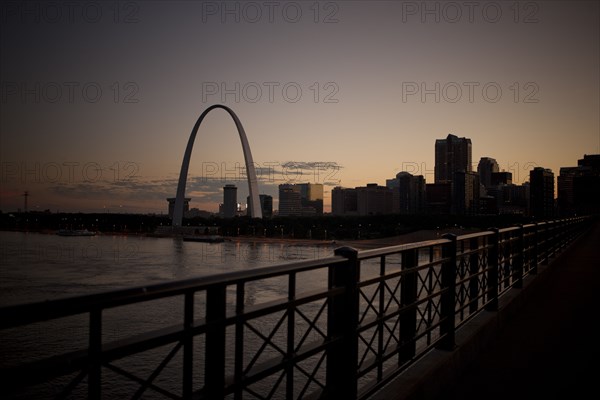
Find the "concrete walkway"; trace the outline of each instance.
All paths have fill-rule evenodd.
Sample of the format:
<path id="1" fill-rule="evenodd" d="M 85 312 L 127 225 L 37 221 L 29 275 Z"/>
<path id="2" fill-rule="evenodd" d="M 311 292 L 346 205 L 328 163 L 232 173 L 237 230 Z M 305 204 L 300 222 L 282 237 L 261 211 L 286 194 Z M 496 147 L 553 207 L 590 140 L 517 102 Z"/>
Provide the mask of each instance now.
<path id="1" fill-rule="evenodd" d="M 452 384 L 444 386 L 438 399 L 484 400 L 503 399 L 585 399 L 600 398 L 600 223 L 596 222 L 594 227 L 551 263 L 543 284 L 537 285 L 522 307 L 499 331 L 497 339 L 483 350 L 479 355 Z"/>

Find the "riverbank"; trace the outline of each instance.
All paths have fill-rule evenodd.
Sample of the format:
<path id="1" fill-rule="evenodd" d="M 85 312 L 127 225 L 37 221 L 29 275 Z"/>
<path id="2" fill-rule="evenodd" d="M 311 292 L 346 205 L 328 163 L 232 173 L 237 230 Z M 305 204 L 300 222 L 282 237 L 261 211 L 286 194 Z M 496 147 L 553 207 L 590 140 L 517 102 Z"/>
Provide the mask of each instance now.
<path id="1" fill-rule="evenodd" d="M 436 239 L 440 238 L 447 233 L 453 233 L 459 235 L 479 231 L 476 229 L 446 228 L 448 229 L 420 230 L 395 236 L 374 239 L 334 240 L 302 239 L 295 238 L 265 237 L 239 236 L 223 236 L 223 239 L 228 242 L 238 243 L 261 244 L 279 244 L 299 246 L 319 246 L 335 248 L 339 247 L 348 246 L 361 250 L 385 247 Z M 171 238 L 176 236 L 139 232 L 94 232 L 100 236 L 142 236 L 160 238 Z M 23 231 L 25 230 L 6 230 L 9 231 L 14 231 L 47 234 L 55 234 L 58 232 L 54 230 Z"/>

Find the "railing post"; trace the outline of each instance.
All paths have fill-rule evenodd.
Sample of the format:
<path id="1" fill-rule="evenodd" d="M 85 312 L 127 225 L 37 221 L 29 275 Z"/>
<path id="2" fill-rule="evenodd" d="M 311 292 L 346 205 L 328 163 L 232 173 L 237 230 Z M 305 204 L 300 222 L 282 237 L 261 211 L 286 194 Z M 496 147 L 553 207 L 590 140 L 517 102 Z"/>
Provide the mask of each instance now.
<path id="1" fill-rule="evenodd" d="M 487 302 L 485 309 L 489 311 L 498 311 L 498 276 L 499 236 L 499 230 L 496 228 L 492 228 L 493 234 L 491 238 L 491 246 L 488 255 L 488 275 L 487 279 L 488 287 L 487 289 L 488 293 Z"/>
<path id="2" fill-rule="evenodd" d="M 531 274 L 537 274 L 537 270 L 539 259 L 539 231 L 538 224 L 537 222 L 534 224 L 532 236 L 533 243 L 530 245 L 531 249 L 530 267 L 529 272 Z M 530 242 L 531 244 L 531 239 Z"/>
<path id="3" fill-rule="evenodd" d="M 400 337 L 399 366 L 413 358 L 416 353 L 416 342 L 415 338 L 417 323 L 417 310 L 415 306 L 412 309 L 403 311 L 400 315 Z M 407 307 L 415 303 L 417 299 L 417 284 L 418 286 L 417 271 L 412 271 L 414 272 L 403 275 L 401 279 L 401 294 L 400 292 L 401 307 Z M 402 271 L 413 269 L 417 266 L 417 252 L 414 248 L 410 250 L 406 250 L 401 253 L 402 261 Z"/>
<path id="4" fill-rule="evenodd" d="M 332 342 L 327 354 L 326 387 L 325 398 L 355 399 L 357 395 L 358 340 L 358 317 L 359 307 L 357 286 L 359 273 L 358 251 L 350 247 L 342 247 L 334 250 L 334 254 L 347 258 L 346 263 L 329 267 L 329 289 L 344 287 L 344 292 L 340 295 L 336 295 L 330 298 L 328 308 L 328 339 Z"/>
<path id="5" fill-rule="evenodd" d="M 548 226 L 550 227 L 548 238 L 547 257 L 547 264 L 551 263 L 550 262 L 550 258 L 555 256 L 556 247 L 556 221 L 553 220 L 548 222 Z"/>
<path id="6" fill-rule="evenodd" d="M 207 328 L 205 340 L 205 397 L 211 399 L 220 399 L 224 397 L 225 373 L 225 342 L 226 330 L 224 322 L 226 315 L 226 286 L 222 284 L 208 288 L 206 298 L 206 324 Z"/>
<path id="7" fill-rule="evenodd" d="M 479 303 L 478 299 L 479 295 L 479 281 L 478 277 L 479 267 L 479 238 L 471 238 L 469 248 L 472 253 L 469 258 L 469 273 L 470 277 L 469 284 L 469 296 L 470 300 L 469 305 L 469 313 L 472 314 L 477 312 Z"/>
<path id="8" fill-rule="evenodd" d="M 89 341 L 89 358 L 90 362 L 88 380 L 88 399 L 95 400 L 101 399 L 101 368 L 102 364 L 101 360 L 102 344 L 102 309 L 94 309 L 90 312 Z"/>
<path id="9" fill-rule="evenodd" d="M 192 333 L 193 325 L 193 318 L 194 314 L 193 310 L 194 302 L 194 292 L 186 292 L 184 299 L 184 336 L 182 341 L 183 345 L 183 369 L 182 373 L 183 379 L 182 383 L 183 387 L 182 393 L 184 399 L 191 399 L 193 390 L 193 331 Z"/>
<path id="10" fill-rule="evenodd" d="M 502 269 L 502 278 L 503 288 L 507 288 L 511 286 L 513 282 L 513 271 L 511 271 L 511 262 L 512 236 L 512 232 L 508 232 L 509 237 L 506 239 L 506 233 L 503 234 L 503 239 L 500 235 L 499 240 L 499 244 L 502 243 L 503 261 L 503 265 L 498 267 Z"/>
<path id="11" fill-rule="evenodd" d="M 451 241 L 442 247 L 442 258 L 447 259 L 441 266 L 441 287 L 442 291 L 440 302 L 440 333 L 441 339 L 437 348 L 443 350 L 453 350 L 455 346 L 455 304 L 456 288 L 457 236 L 453 234 L 445 234 L 443 237 Z"/>
<path id="12" fill-rule="evenodd" d="M 543 265 L 547 265 L 549 261 L 549 240 L 550 242 L 549 235 L 549 223 L 548 221 L 544 221 L 544 226 L 541 243 L 542 244 L 541 249 L 542 258 L 541 259 L 541 264 Z"/>
<path id="13" fill-rule="evenodd" d="M 515 276 L 513 282 L 513 288 L 523 288 L 523 273 L 525 257 L 524 250 L 524 226 L 521 224 L 517 233 L 516 244 L 516 254 L 514 263 L 513 268 Z"/>

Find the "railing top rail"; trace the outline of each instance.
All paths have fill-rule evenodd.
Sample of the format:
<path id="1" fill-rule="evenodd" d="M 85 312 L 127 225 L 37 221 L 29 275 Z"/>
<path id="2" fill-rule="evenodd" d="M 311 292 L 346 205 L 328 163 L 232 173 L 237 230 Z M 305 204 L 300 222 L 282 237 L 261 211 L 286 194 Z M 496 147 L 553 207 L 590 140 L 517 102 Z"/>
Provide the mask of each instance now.
<path id="1" fill-rule="evenodd" d="M 374 249 L 365 250 L 359 251 L 358 255 L 358 259 L 361 260 L 367 259 L 398 253 L 409 250 L 416 249 L 424 248 L 433 246 L 446 244 L 451 241 L 447 239 L 435 239 L 431 240 L 411 243 L 398 245 L 390 246 Z"/>
<path id="2" fill-rule="evenodd" d="M 518 226 L 513 226 L 515 227 L 511 227 L 503 228 L 498 230 L 499 233 L 506 233 L 516 231 L 520 229 L 522 229 Z"/>
<path id="3" fill-rule="evenodd" d="M 494 232 L 490 230 L 486 230 L 486 231 L 472 233 L 470 234 L 461 235 L 457 237 L 457 241 L 459 241 L 477 238 L 483 237 L 490 236 L 494 234 Z"/>
<path id="4" fill-rule="evenodd" d="M 57 318 L 65 317 L 88 312 L 95 309 L 103 309 L 184 294 L 189 291 L 202 291 L 218 285 L 226 286 L 284 275 L 291 273 L 299 273 L 345 262 L 346 258 L 338 256 L 311 260 L 224 273 L 177 281 L 154 284 L 85 295 L 67 297 L 59 299 L 8 306 L 0 308 L 0 329 Z"/>

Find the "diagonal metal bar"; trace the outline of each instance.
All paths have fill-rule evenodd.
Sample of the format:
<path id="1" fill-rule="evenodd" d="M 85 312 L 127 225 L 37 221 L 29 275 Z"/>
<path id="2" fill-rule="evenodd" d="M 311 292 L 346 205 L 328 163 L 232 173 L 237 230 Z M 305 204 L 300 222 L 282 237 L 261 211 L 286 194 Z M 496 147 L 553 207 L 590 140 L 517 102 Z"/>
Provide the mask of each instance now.
<path id="1" fill-rule="evenodd" d="M 83 369 L 63 390 L 56 398 L 59 399 L 66 399 L 67 397 L 71 392 L 83 379 L 88 374 L 88 370 L 87 369 Z"/>
<path id="2" fill-rule="evenodd" d="M 271 390 L 267 396 L 267 399 L 272 399 L 277 389 L 280 385 L 282 381 L 284 376 L 286 376 L 286 372 L 284 371 L 282 371 L 282 372 L 277 380 L 273 386 Z"/>
<path id="3" fill-rule="evenodd" d="M 373 293 L 370 299 L 367 296 L 361 289 L 359 292 L 360 296 L 364 298 L 367 303 L 367 306 L 362 314 L 360 319 L 359 321 L 359 325 L 361 324 L 366 317 L 370 308 L 376 315 L 378 315 L 378 311 L 373 305 L 374 300 L 378 293 L 380 289 L 379 285 L 373 292 Z"/>
<path id="4" fill-rule="evenodd" d="M 320 309 L 317 313 L 312 321 L 302 312 L 298 309 L 296 311 L 309 325 L 310 330 L 308 328 L 299 342 L 295 349 L 296 351 L 301 348 L 305 341 L 308 337 L 309 333 L 314 329 L 316 331 L 325 339 L 328 336 L 318 327 L 317 322 L 327 306 L 327 301 L 324 301 Z"/>
<path id="5" fill-rule="evenodd" d="M 309 375 L 298 365 L 295 367 L 298 369 L 305 375 L 308 377 L 307 381 L 303 387 L 299 394 L 298 399 L 303 399 L 306 392 L 310 386 L 310 383 L 313 382 L 315 383 L 323 389 L 325 389 L 325 385 L 315 379 L 316 373 L 319 369 L 326 357 L 326 352 L 323 353 L 317 364 L 313 370 L 313 372 Z"/>
<path id="6" fill-rule="evenodd" d="M 141 397 L 145 391 L 154 380 L 162 371 L 175 355 L 182 346 L 182 342 L 178 342 L 165 358 L 159 365 L 142 386 L 141 386 L 131 399 L 134 400 L 141 398 Z"/>
<path id="7" fill-rule="evenodd" d="M 369 353 L 369 352 L 373 353 L 377 358 L 377 352 L 373 347 L 372 345 L 376 337 L 378 337 L 378 328 L 375 328 L 375 330 L 372 335 L 370 341 L 367 343 L 366 339 L 361 335 L 359 335 L 359 339 L 366 345 L 365 351 L 364 351 L 363 355 L 358 363 L 358 368 L 359 370 L 364 361 Z"/>
<path id="8" fill-rule="evenodd" d="M 260 357 L 267 346 L 270 345 L 284 356 L 286 355 L 285 350 L 282 349 L 274 343 L 273 344 L 272 339 L 277 332 L 288 315 L 285 311 L 282 316 L 278 322 L 275 326 L 271 331 L 268 337 L 264 335 L 250 324 L 251 323 L 246 322 L 245 325 L 247 327 L 258 336 L 263 339 L 263 343 L 244 371 L 246 373 L 251 370 L 253 366 Z"/>
<path id="9" fill-rule="evenodd" d="M 143 384 L 145 383 L 145 380 L 121 368 L 111 364 L 107 363 L 104 366 L 125 377 L 133 381 Z M 160 387 L 153 384 L 149 384 L 149 388 L 150 388 L 167 397 L 173 399 L 180 400 L 181 397 L 170 392 Z"/>

